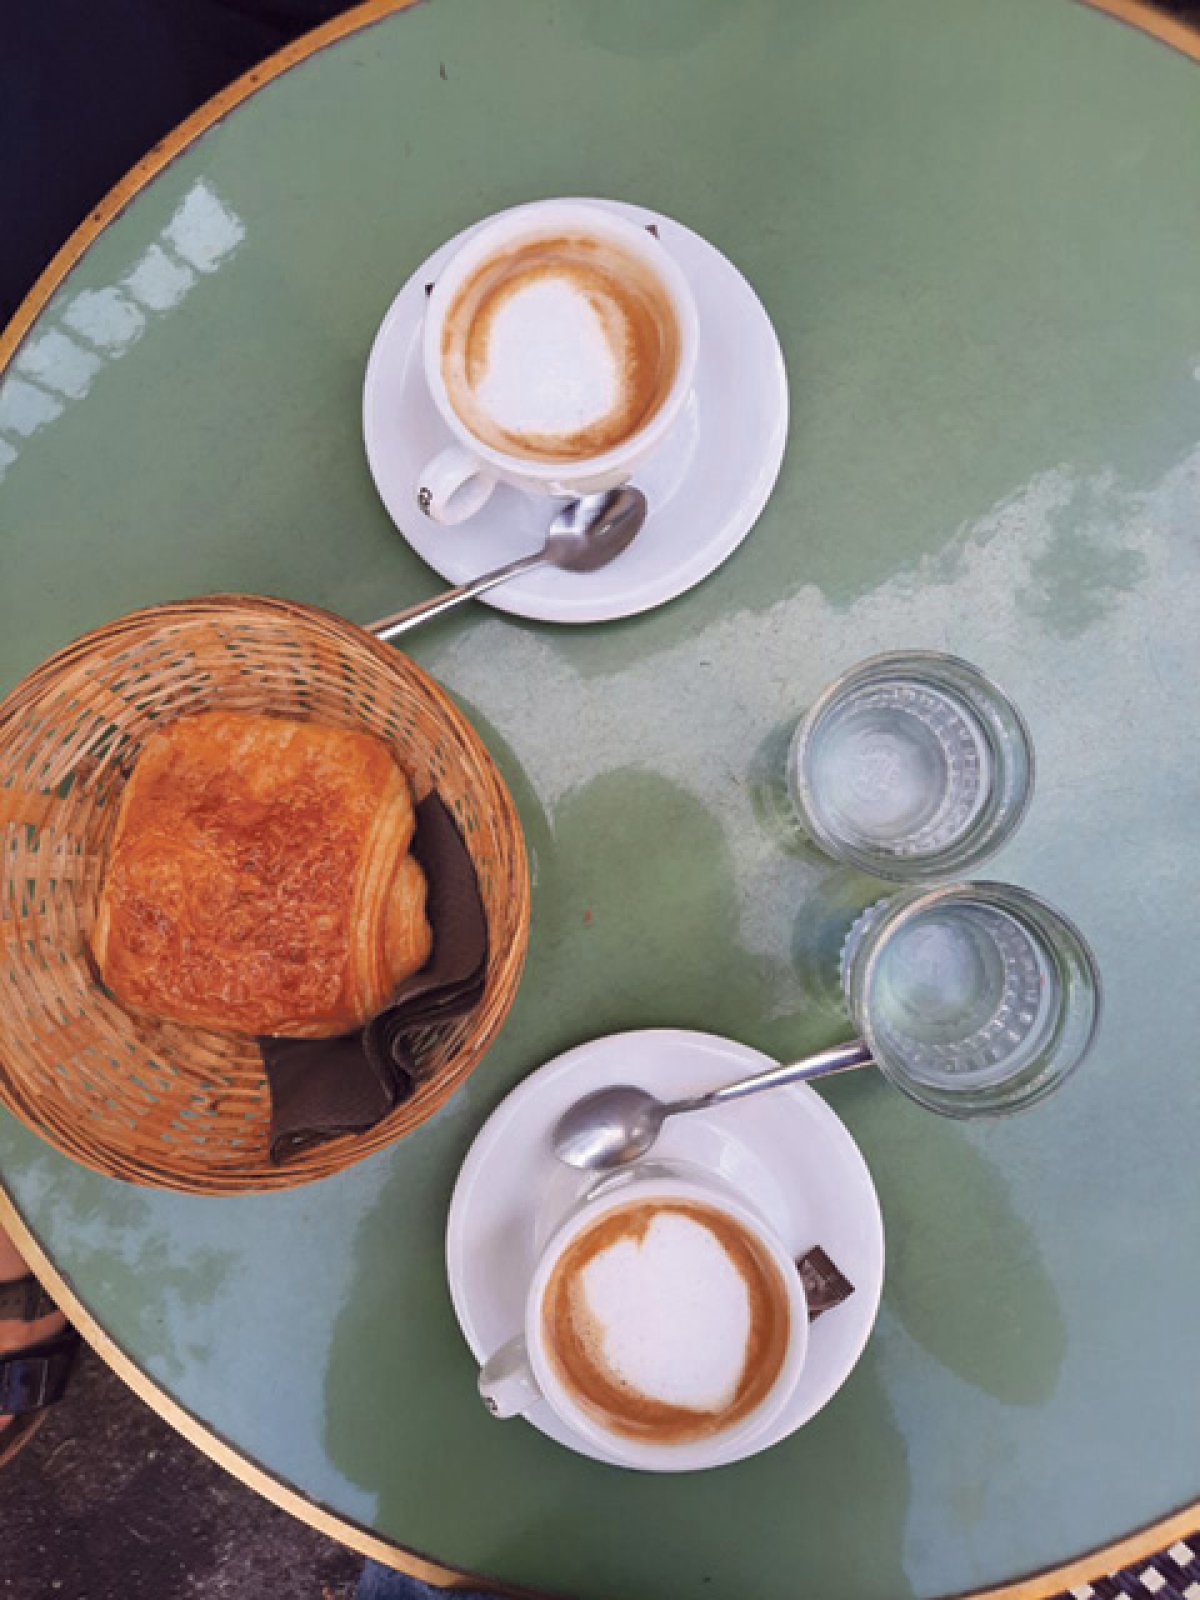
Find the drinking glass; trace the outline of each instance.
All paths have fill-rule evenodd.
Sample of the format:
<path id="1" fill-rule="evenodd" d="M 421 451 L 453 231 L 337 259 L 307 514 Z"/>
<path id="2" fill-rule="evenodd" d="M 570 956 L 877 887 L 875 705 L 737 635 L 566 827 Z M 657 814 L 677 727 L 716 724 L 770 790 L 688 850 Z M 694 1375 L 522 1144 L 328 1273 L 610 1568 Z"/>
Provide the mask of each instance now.
<path id="1" fill-rule="evenodd" d="M 827 854 L 878 877 L 909 882 L 959 876 L 998 850 L 1019 825 L 1031 797 L 1034 766 L 1032 743 L 1022 716 L 1006 695 L 977 668 L 949 654 L 913 651 L 884 654 L 859 663 L 829 686 L 802 718 L 788 752 L 787 779 L 790 796 L 807 833 Z"/>
<path id="2" fill-rule="evenodd" d="M 851 1016 L 879 1068 L 891 1082 L 927 1108 L 958 1118 L 1014 1112 L 1038 1102 L 1059 1086 L 1079 1066 L 1094 1038 L 1100 1015 L 1100 980 L 1093 955 L 1081 934 L 1067 918 L 1029 891 L 1001 883 L 979 882 L 902 892 L 867 909 L 850 930 L 842 955 L 842 982 Z"/>

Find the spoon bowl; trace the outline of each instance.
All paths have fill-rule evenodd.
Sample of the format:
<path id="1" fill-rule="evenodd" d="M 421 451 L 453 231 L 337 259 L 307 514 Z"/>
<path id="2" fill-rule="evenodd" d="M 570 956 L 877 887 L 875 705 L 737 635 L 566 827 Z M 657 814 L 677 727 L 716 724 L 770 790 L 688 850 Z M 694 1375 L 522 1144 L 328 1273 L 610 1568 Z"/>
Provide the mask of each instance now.
<path id="1" fill-rule="evenodd" d="M 630 1085 L 620 1085 L 593 1092 L 575 1103 L 560 1119 L 554 1131 L 555 1154 L 566 1164 L 584 1170 L 600 1170 L 629 1163 L 646 1154 L 656 1141 L 666 1115 L 666 1105 L 648 1092 Z"/>
<path id="2" fill-rule="evenodd" d="M 691 1098 L 667 1103 L 645 1090 L 632 1085 L 616 1085 L 595 1091 L 569 1107 L 554 1127 L 551 1144 L 558 1159 L 577 1169 L 593 1171 L 610 1170 L 638 1160 L 653 1147 L 668 1116 L 709 1108 L 786 1084 L 801 1082 L 874 1063 L 868 1047 L 859 1039 L 789 1064 L 781 1065 Z"/>
<path id="3" fill-rule="evenodd" d="M 583 573 L 599 570 L 625 551 L 641 529 L 647 513 L 647 502 L 640 490 L 627 486 L 604 493 L 586 495 L 563 506 L 551 523 L 542 553 L 546 563 L 567 571 Z"/>

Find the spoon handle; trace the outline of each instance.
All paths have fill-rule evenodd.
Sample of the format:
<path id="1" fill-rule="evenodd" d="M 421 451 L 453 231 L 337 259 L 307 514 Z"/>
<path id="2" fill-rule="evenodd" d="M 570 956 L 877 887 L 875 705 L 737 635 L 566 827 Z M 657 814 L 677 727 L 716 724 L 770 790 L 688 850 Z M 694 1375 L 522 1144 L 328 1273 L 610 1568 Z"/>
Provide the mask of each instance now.
<path id="1" fill-rule="evenodd" d="M 368 631 L 384 641 L 390 641 L 447 612 L 466 601 L 479 596 L 511 578 L 544 564 L 545 556 L 538 552 L 483 575 L 473 580 L 406 608 L 369 625 Z"/>
<path id="2" fill-rule="evenodd" d="M 709 1107 L 784 1085 L 813 1079 L 873 1064 L 873 1058 L 863 1040 L 855 1040 L 846 1044 L 831 1048 L 790 1064 L 782 1064 L 750 1077 L 722 1087 L 708 1094 L 675 1104 L 669 1108 L 670 1114 Z"/>

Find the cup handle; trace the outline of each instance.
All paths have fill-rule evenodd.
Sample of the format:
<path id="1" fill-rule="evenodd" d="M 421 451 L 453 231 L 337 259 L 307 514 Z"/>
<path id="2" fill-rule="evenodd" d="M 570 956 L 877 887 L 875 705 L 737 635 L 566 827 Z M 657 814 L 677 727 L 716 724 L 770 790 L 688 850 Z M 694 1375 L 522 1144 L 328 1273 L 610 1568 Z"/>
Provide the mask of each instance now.
<path id="1" fill-rule="evenodd" d="M 420 476 L 417 497 L 419 509 L 434 521 L 450 525 L 460 523 L 478 512 L 490 497 L 496 481 L 489 469 L 467 449 L 456 444 L 447 447 L 425 465 Z"/>
<path id="2" fill-rule="evenodd" d="M 486 1407 L 496 1418 L 505 1419 L 525 1413 L 542 1397 L 532 1371 L 524 1338 L 519 1335 L 503 1346 L 489 1358 L 479 1374 L 478 1385 L 480 1395 Z"/>

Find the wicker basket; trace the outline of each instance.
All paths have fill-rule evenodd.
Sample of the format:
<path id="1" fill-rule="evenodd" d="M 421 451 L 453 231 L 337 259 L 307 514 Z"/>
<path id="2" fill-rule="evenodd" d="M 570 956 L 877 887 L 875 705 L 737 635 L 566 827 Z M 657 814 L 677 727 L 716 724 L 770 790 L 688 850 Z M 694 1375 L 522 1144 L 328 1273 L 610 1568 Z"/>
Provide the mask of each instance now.
<path id="1" fill-rule="evenodd" d="M 464 1082 L 494 1040 L 516 994 L 528 939 L 529 884 L 520 823 L 506 787 L 478 736 L 441 690 L 412 662 L 345 620 L 306 606 L 256 597 L 217 596 L 136 612 L 80 639 L 33 672 L 0 706 L 0 1102 L 59 1150 L 96 1171 L 144 1185 L 212 1195 L 289 1188 L 335 1173 L 419 1127 Z M 262 1061 L 253 1042 L 130 1016 L 97 984 L 86 946 L 121 788 L 147 734 L 167 718 L 217 707 L 286 715 L 369 730 L 394 745 L 420 799 L 434 786 L 458 822 L 478 873 L 491 939 L 484 998 L 470 1016 L 431 1032 L 418 1046 L 427 1074 L 416 1094 L 370 1131 L 315 1147 L 280 1168 L 267 1159 L 268 1101 Z"/>

